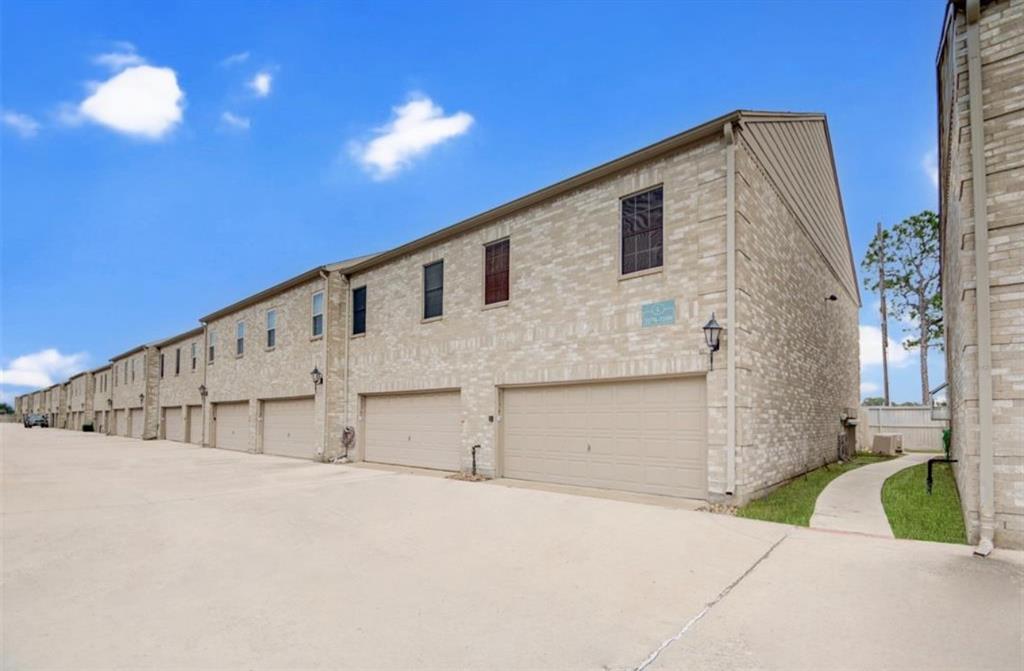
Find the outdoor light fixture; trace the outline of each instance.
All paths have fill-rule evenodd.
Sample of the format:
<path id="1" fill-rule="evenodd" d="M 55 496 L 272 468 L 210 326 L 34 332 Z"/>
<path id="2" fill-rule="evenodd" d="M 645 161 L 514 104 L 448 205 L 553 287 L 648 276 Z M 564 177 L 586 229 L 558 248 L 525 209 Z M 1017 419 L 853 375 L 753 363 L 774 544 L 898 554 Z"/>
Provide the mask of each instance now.
<path id="1" fill-rule="evenodd" d="M 207 388 L 205 384 L 201 384 L 198 388 L 199 393 L 201 397 L 205 398 L 208 394 Z"/>
<path id="2" fill-rule="evenodd" d="M 108 408 L 112 408 L 113 404 L 113 400 L 110 398 L 107 399 L 107 404 Z"/>
<path id="3" fill-rule="evenodd" d="M 323 376 L 316 365 L 310 374 L 314 385 L 318 385 L 322 384 L 323 380 Z"/>
<path id="4" fill-rule="evenodd" d="M 834 294 L 830 294 L 825 300 L 828 302 L 833 302 L 837 301 L 837 296 Z"/>
<path id="5" fill-rule="evenodd" d="M 720 347 L 720 336 L 722 328 L 716 320 L 713 312 L 709 321 L 703 326 L 706 342 L 710 352 L 710 366 L 709 370 L 713 370 L 713 358 L 714 352 L 718 351 Z"/>

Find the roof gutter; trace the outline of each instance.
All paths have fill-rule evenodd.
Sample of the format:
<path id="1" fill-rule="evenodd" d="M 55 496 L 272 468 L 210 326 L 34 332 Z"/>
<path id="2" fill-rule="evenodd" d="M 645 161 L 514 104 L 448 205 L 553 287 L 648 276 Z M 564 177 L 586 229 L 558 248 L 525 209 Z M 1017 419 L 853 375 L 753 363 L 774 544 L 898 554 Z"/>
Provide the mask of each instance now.
<path id="1" fill-rule="evenodd" d="M 736 488 L 736 358 L 738 332 L 736 312 L 736 199 L 735 191 L 736 175 L 735 157 L 736 151 L 735 135 L 732 120 L 724 124 L 723 131 L 726 142 L 726 211 L 727 255 L 726 259 L 727 271 L 727 309 L 726 324 L 728 328 L 727 335 L 727 425 L 726 448 L 726 495 L 734 495 Z"/>
<path id="2" fill-rule="evenodd" d="M 976 318 L 978 359 L 977 366 L 979 433 L 979 454 L 980 536 L 975 555 L 988 557 L 994 546 L 995 515 L 994 510 L 994 460 L 992 438 L 992 409 L 990 283 L 987 205 L 987 181 L 984 145 L 983 87 L 980 48 L 980 0 L 966 0 L 969 101 L 971 152 L 975 267 L 976 271 Z"/>

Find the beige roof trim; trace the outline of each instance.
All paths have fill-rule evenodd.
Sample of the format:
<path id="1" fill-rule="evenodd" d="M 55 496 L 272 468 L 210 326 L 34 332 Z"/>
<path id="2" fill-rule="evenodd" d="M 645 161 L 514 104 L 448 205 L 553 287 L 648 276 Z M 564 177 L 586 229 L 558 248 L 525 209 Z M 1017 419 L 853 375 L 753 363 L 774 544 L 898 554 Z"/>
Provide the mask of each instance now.
<path id="1" fill-rule="evenodd" d="M 75 374 L 69 377 L 68 382 L 70 382 L 78 378 L 88 374 L 91 374 L 92 371 L 88 370 L 86 370 Z"/>
<path id="2" fill-rule="evenodd" d="M 186 332 L 175 335 L 161 341 L 155 343 L 154 347 L 162 348 L 188 338 L 202 334 L 204 330 L 204 326 L 198 326 Z"/>
<path id="3" fill-rule="evenodd" d="M 94 374 L 111 368 L 112 364 L 108 362 L 108 363 L 102 366 L 92 369 L 90 372 Z"/>
<path id="4" fill-rule="evenodd" d="M 142 351 L 146 350 L 151 345 L 145 344 L 131 349 L 118 355 L 111 357 L 110 360 L 112 362 L 122 359 Z"/>

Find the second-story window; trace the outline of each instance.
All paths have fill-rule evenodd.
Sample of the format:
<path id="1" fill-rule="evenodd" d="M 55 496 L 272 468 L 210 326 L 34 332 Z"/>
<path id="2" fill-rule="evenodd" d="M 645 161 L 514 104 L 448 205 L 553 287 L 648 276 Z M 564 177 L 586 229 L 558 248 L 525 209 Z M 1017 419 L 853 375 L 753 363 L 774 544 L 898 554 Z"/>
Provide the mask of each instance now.
<path id="1" fill-rule="evenodd" d="M 180 374 L 181 353 L 181 349 L 179 346 L 175 351 L 175 376 Z"/>
<path id="2" fill-rule="evenodd" d="M 215 356 L 215 338 L 213 332 L 209 332 L 208 337 L 208 365 L 213 364 Z"/>
<path id="3" fill-rule="evenodd" d="M 366 310 L 367 288 L 364 286 L 353 290 L 352 294 L 353 316 L 352 333 L 357 334 L 365 333 L 366 327 Z"/>
<path id="4" fill-rule="evenodd" d="M 624 275 L 662 266 L 663 260 L 663 187 L 658 187 L 648 191 L 621 199 L 621 273 Z"/>
<path id="5" fill-rule="evenodd" d="M 485 248 L 485 287 L 484 304 L 488 305 L 508 301 L 509 297 L 509 261 L 510 241 L 506 239 L 489 244 Z"/>
<path id="6" fill-rule="evenodd" d="M 194 341 L 191 345 L 191 352 L 190 350 L 191 358 L 191 368 L 194 372 L 197 366 L 197 345 Z"/>
<path id="7" fill-rule="evenodd" d="M 317 337 L 323 335 L 323 292 L 317 292 L 312 295 L 311 311 L 312 313 L 312 326 L 311 331 L 312 337 Z"/>
<path id="8" fill-rule="evenodd" d="M 130 360 L 131 368 L 130 367 L 131 375 L 131 380 L 134 384 L 135 378 L 135 360 L 134 358 Z"/>
<path id="9" fill-rule="evenodd" d="M 423 318 L 428 319 L 442 316 L 443 312 L 443 260 L 424 266 L 424 275 L 423 288 L 424 292 L 423 307 Z"/>
<path id="10" fill-rule="evenodd" d="M 276 343 L 276 309 L 267 310 L 266 317 L 266 345 L 269 349 L 275 347 Z"/>
<path id="11" fill-rule="evenodd" d="M 164 378 L 165 366 L 165 356 L 163 352 L 159 356 L 159 374 L 160 378 Z M 133 366 L 133 376 L 134 374 L 134 364 Z"/>
<path id="12" fill-rule="evenodd" d="M 244 352 L 245 325 L 244 322 L 238 322 L 236 326 L 236 356 L 242 356 Z"/>

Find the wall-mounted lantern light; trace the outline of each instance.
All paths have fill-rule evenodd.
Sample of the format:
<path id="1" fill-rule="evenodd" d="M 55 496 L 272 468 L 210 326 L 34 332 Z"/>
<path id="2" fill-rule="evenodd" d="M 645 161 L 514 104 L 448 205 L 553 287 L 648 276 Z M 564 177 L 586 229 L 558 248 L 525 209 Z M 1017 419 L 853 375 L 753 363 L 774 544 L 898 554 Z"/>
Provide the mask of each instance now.
<path id="1" fill-rule="evenodd" d="M 140 393 L 139 396 L 139 401 L 141 405 L 144 401 L 145 395 L 144 393 Z"/>
<path id="2" fill-rule="evenodd" d="M 107 399 L 107 404 L 108 408 L 112 408 L 113 404 L 113 400 L 110 398 Z"/>
<path id="3" fill-rule="evenodd" d="M 314 385 L 317 386 L 323 383 L 323 374 L 319 370 L 316 365 L 310 374 Z"/>
<path id="4" fill-rule="evenodd" d="M 208 392 L 207 388 L 205 384 L 201 384 L 198 388 L 199 393 L 202 398 L 206 398 L 208 394 Z"/>
<path id="5" fill-rule="evenodd" d="M 709 321 L 703 326 L 706 342 L 710 352 L 710 366 L 709 370 L 713 370 L 713 358 L 714 352 L 718 351 L 720 347 L 720 336 L 722 328 L 716 320 L 713 312 Z"/>

